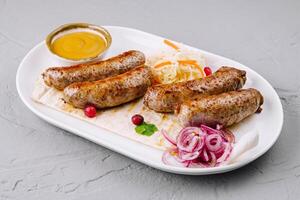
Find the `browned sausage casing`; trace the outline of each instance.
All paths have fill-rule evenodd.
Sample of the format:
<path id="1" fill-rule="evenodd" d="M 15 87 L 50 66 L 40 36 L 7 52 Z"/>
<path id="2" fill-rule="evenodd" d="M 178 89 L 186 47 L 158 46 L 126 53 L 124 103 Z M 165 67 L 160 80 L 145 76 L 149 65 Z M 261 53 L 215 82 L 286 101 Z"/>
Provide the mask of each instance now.
<path id="1" fill-rule="evenodd" d="M 245 84 L 246 78 L 246 71 L 240 70 L 230 67 L 222 67 L 210 76 L 200 79 L 177 83 L 156 85 L 148 88 L 144 98 L 144 104 L 154 111 L 159 112 L 174 112 L 175 108 L 185 101 L 204 96 L 215 94 L 219 94 L 224 92 L 233 91 L 241 88 Z"/>
<path id="2" fill-rule="evenodd" d="M 151 72 L 149 68 L 144 66 L 140 66 L 120 75 L 97 81 L 92 82 L 88 82 L 74 83 L 70 85 L 64 89 L 64 100 L 69 103 L 78 108 L 84 108 L 87 104 L 91 104 L 99 108 L 106 108 L 116 106 L 131 101 L 144 95 L 147 89 L 151 84 Z"/>
<path id="3" fill-rule="evenodd" d="M 245 118 L 251 115 L 257 111 L 260 111 L 260 107 L 263 103 L 263 97 L 260 92 L 255 89 L 246 89 L 235 91 L 204 97 L 198 100 L 188 101 L 183 103 L 176 112 L 178 114 L 177 116 L 180 123 L 185 126 L 199 126 L 203 124 L 214 127 L 218 124 L 225 126 L 229 126 L 239 122 Z"/>
<path id="4" fill-rule="evenodd" d="M 132 50 L 123 53 L 119 55 L 103 61 L 99 61 L 94 63 L 81 64 L 67 67 L 55 67 L 49 68 L 42 74 L 44 81 L 48 86 L 52 86 L 59 90 L 62 90 L 69 85 L 76 82 L 91 81 L 99 80 L 104 79 L 108 77 L 121 74 L 145 63 L 145 57 L 143 53 L 139 51 Z"/>

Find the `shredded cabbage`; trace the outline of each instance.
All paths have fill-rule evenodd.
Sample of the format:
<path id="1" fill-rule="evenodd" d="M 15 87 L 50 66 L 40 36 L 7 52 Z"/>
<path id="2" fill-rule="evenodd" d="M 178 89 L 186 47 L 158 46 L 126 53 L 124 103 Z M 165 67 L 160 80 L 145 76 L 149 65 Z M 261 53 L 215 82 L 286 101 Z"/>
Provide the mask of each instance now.
<path id="1" fill-rule="evenodd" d="M 199 52 L 186 49 L 183 45 L 176 44 L 176 47 L 180 47 L 175 49 L 168 46 L 166 50 L 161 52 L 157 55 L 152 57 L 148 61 L 148 65 L 150 65 L 155 79 L 157 83 L 161 83 L 163 84 L 170 83 L 179 82 L 196 79 L 203 78 L 205 75 L 203 71 L 204 66 L 206 65 L 204 56 Z"/>

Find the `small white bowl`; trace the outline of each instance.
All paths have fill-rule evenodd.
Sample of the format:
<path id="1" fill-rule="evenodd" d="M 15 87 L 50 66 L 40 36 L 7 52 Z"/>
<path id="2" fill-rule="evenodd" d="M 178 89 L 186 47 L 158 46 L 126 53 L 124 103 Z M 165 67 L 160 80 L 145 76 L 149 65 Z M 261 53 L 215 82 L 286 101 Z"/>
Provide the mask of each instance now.
<path id="1" fill-rule="evenodd" d="M 48 48 L 48 49 L 54 57 L 58 59 L 62 64 L 67 64 L 65 65 L 72 64 L 77 64 L 90 62 L 98 60 L 102 58 L 111 45 L 112 41 L 112 38 L 109 32 L 104 28 L 100 26 L 95 25 L 86 23 L 69 23 L 71 24 L 66 24 L 61 26 L 57 28 L 48 35 L 46 39 L 46 44 Z M 91 32 L 97 34 L 103 38 L 106 42 L 106 49 L 97 55 L 98 56 L 82 59 L 68 59 L 61 56 L 57 54 L 52 50 L 51 46 L 53 42 L 54 41 L 58 38 L 66 34 L 74 32 L 83 32 L 81 31 Z"/>

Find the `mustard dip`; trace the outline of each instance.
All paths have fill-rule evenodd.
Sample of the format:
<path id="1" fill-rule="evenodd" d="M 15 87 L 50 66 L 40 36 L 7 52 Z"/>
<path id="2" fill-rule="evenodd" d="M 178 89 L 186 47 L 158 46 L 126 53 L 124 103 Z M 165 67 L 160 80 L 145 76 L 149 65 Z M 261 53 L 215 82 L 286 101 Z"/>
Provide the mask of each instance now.
<path id="1" fill-rule="evenodd" d="M 106 40 L 99 35 L 95 33 L 89 32 L 72 32 L 74 33 L 69 33 L 62 36 L 54 40 L 51 45 L 51 48 L 54 53 L 64 58 L 74 60 L 78 60 L 97 57 L 99 54 L 106 50 L 107 46 L 107 44 Z"/>

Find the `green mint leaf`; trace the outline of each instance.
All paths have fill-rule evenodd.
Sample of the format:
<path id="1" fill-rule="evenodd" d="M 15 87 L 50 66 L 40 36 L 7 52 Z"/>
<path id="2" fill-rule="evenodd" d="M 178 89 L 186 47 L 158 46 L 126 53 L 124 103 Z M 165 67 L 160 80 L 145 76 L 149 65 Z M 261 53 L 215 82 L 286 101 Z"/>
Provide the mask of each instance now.
<path id="1" fill-rule="evenodd" d="M 137 133 L 141 135 L 148 136 L 149 136 L 153 135 L 156 131 L 158 131 L 157 127 L 153 124 L 147 124 L 145 121 L 144 123 L 135 127 L 136 134 Z"/>
<path id="2" fill-rule="evenodd" d="M 142 124 L 135 127 L 135 131 L 139 134 L 142 134 L 145 130 L 146 132 L 146 126 L 143 124 L 145 123 Z"/>

